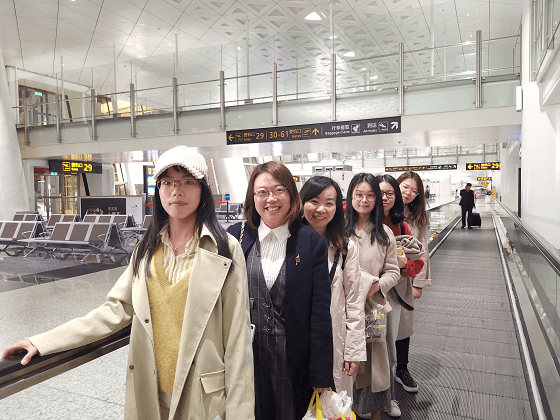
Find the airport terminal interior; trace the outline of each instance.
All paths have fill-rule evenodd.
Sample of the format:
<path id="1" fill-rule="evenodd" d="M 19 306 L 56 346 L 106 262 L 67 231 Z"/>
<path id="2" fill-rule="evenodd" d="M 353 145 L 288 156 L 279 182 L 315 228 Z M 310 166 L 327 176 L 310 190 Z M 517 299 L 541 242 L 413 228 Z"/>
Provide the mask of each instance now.
<path id="1" fill-rule="evenodd" d="M 79 317 L 100 306 L 131 260 L 133 252 L 153 221 L 155 188 L 154 164 L 165 151 L 182 144 L 204 156 L 217 219 L 225 229 L 245 218 L 246 193 L 253 168 L 268 161 L 279 161 L 288 168 L 299 191 L 313 176 L 327 176 L 338 183 L 344 198 L 356 173 L 400 175 L 409 170 L 421 176 L 425 192 L 431 284 L 416 302 L 409 368 L 419 388 L 414 394 L 395 384 L 401 419 L 475 420 L 560 419 L 560 59 L 560 0 L 100 0 L 3 0 L 0 21 L 0 305 L 0 349 Z M 20 366 L 21 355 L 0 361 L 0 419 L 123 419 L 130 330 L 126 328 L 98 342 L 53 355 L 35 357 L 28 367 Z M 462 230 L 461 190 L 471 183 L 480 225 Z"/>

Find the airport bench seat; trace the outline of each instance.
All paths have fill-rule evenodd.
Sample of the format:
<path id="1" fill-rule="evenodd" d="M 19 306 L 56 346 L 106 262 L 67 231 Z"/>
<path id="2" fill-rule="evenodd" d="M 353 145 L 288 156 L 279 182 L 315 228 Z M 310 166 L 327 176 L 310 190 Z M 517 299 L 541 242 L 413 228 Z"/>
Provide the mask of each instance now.
<path id="1" fill-rule="evenodd" d="M 144 235 L 147 231 L 153 219 L 153 215 L 145 215 L 142 225 L 136 226 L 124 227 L 119 230 L 123 240 L 123 243 L 128 243 L 135 244 L 141 240 Z"/>
<path id="2" fill-rule="evenodd" d="M 3 247 L 1 251 L 10 256 L 18 255 L 24 252 L 25 246 L 24 241 L 38 237 L 43 233 L 43 221 L 8 221 L 6 222 L 0 222 L 0 243 Z M 10 254 L 9 249 L 17 248 L 17 252 Z"/>
<path id="3" fill-rule="evenodd" d="M 220 206 L 216 211 L 216 215 L 221 216 L 226 216 L 226 220 L 228 218 L 233 218 L 238 219 L 238 218 L 242 211 L 242 207 L 241 203 L 230 203 L 229 206 L 229 211 L 228 209 L 228 205 L 226 204 L 220 204 Z"/>
<path id="4" fill-rule="evenodd" d="M 75 256 L 82 255 L 81 261 L 85 261 L 91 254 L 99 254 L 104 256 L 108 256 L 116 251 L 122 251 L 118 254 L 127 253 L 122 247 L 119 236 L 115 224 L 108 223 L 66 222 L 57 222 L 49 238 L 39 237 L 23 240 L 26 245 L 34 250 L 42 250 L 54 257 L 56 252 L 62 252 L 67 251 Z"/>

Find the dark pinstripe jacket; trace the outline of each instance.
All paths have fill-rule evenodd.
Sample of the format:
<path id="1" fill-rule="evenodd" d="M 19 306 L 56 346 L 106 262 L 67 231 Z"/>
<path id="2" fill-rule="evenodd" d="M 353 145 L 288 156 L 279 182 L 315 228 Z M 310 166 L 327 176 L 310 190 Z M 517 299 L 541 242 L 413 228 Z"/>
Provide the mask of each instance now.
<path id="1" fill-rule="evenodd" d="M 296 398 L 307 398 L 310 387 L 333 387 L 333 349 L 332 326 L 330 311 L 330 280 L 328 270 L 327 241 L 313 229 L 296 221 L 292 223 L 286 250 L 286 281 L 283 307 L 286 323 L 286 352 Z M 246 223 L 241 245 L 246 258 L 249 249 L 258 237 L 258 232 Z M 237 238 L 240 236 L 241 222 L 228 228 L 228 232 Z"/>

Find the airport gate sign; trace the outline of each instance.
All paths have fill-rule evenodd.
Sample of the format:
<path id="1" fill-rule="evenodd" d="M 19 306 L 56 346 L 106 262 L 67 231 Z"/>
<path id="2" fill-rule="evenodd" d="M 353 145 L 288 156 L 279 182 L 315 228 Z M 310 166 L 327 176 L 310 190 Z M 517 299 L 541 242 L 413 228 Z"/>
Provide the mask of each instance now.
<path id="1" fill-rule="evenodd" d="M 486 162 L 484 163 L 467 163 L 466 166 L 466 170 L 500 170 L 501 166 L 500 162 Z"/>
<path id="2" fill-rule="evenodd" d="M 371 135 L 401 133 L 401 116 L 395 117 L 390 117 L 350 121 L 321 123 L 280 127 L 258 128 L 253 129 L 226 131 L 227 145 L 253 143 L 261 143 L 281 141 L 307 140 Z"/>
<path id="3" fill-rule="evenodd" d="M 435 165 L 431 165 L 423 165 L 407 166 L 403 166 L 385 167 L 385 172 L 394 172 L 415 171 L 421 171 L 444 170 L 457 170 L 457 164 L 439 164 Z"/>

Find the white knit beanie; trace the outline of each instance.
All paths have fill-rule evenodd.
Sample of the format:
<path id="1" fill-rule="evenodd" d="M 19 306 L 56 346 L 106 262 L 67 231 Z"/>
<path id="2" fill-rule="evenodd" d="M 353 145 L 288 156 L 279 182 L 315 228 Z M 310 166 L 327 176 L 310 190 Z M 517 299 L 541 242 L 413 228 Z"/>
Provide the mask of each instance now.
<path id="1" fill-rule="evenodd" d="M 180 166 L 187 169 L 193 176 L 195 178 L 199 180 L 206 177 L 208 172 L 208 168 L 205 160 L 203 156 L 186 146 L 180 145 L 168 150 L 162 154 L 156 162 L 153 175 L 154 179 L 158 179 L 159 176 L 169 168 L 175 166 Z"/>

